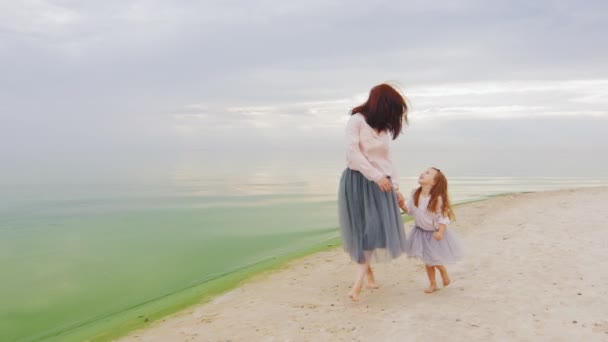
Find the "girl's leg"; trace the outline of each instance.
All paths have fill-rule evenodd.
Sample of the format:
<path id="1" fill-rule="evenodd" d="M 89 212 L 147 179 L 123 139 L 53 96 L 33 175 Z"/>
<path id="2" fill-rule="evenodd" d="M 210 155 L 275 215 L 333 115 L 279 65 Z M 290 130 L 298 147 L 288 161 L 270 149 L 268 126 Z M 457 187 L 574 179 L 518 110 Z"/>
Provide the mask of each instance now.
<path id="1" fill-rule="evenodd" d="M 435 291 L 436 289 L 435 269 L 435 267 L 430 265 L 425 265 L 426 271 L 430 284 L 428 288 L 423 291 L 426 293 L 431 293 Z"/>
<path id="2" fill-rule="evenodd" d="M 442 265 L 437 265 L 439 266 L 436 266 L 439 270 L 442 278 L 443 286 L 446 287 L 451 283 L 451 280 L 449 276 L 446 268 Z"/>

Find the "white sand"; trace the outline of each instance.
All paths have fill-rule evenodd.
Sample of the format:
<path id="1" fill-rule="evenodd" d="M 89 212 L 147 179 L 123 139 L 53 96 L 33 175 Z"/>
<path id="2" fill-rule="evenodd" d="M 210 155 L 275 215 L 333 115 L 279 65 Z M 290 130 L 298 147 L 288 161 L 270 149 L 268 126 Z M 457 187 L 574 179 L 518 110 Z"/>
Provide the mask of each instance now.
<path id="1" fill-rule="evenodd" d="M 511 195 L 456 207 L 457 221 L 451 226 L 463 240 L 466 256 L 462 262 L 448 267 L 453 284 L 431 295 L 421 292 L 428 282 L 420 261 L 403 257 L 390 263 L 374 265 L 381 289 L 363 291 L 360 302 L 351 302 L 346 295 L 354 275 L 355 266 L 341 249 L 316 254 L 293 262 L 285 269 L 257 277 L 241 287 L 217 298 L 209 303 L 191 308 L 126 337 L 124 341 L 455 341 L 608 341 L 608 187 L 529 194 Z"/>

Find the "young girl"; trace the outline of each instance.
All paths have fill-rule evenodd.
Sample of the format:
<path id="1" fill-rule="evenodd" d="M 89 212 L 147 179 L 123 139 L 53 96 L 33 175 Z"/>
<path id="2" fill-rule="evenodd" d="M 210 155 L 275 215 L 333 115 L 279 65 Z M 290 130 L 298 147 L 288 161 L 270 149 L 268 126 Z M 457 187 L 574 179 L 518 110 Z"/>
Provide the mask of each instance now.
<path id="1" fill-rule="evenodd" d="M 353 300 L 357 301 L 365 278 L 369 288 L 378 288 L 370 263 L 372 259 L 381 255 L 387 258 L 395 258 L 404 253 L 406 238 L 398 204 L 403 201 L 402 195 L 398 193 L 397 174 L 391 158 L 390 149 L 390 141 L 397 138 L 402 131 L 402 126 L 407 120 L 408 107 L 403 96 L 388 84 L 381 84 L 372 88 L 367 101 L 352 110 L 346 129 L 346 155 L 347 167 L 341 176 L 338 198 L 339 216 L 343 245 L 345 250 L 358 265 L 354 282 L 348 295 Z"/>
<path id="2" fill-rule="evenodd" d="M 450 279 L 444 264 L 455 262 L 462 257 L 462 249 L 457 236 L 446 227 L 455 217 L 451 207 L 448 195 L 448 185 L 446 177 L 439 169 L 432 167 L 421 173 L 418 182 L 421 186 L 413 191 L 407 203 L 400 201 L 400 207 L 408 214 L 414 217 L 415 226 L 411 231 L 406 246 L 406 254 L 421 259 L 425 264 L 427 274 L 430 284 L 429 288 L 425 289 L 425 293 L 433 293 L 437 288 L 435 277 L 435 268 L 440 271 L 444 288 L 450 284 Z"/>

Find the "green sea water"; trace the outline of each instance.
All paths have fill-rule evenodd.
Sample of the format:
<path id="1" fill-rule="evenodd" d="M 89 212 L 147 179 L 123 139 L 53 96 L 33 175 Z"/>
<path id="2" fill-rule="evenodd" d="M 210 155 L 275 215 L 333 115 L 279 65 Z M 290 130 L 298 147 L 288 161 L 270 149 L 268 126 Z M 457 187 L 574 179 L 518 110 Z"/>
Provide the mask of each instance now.
<path id="1" fill-rule="evenodd" d="M 0 247 L 0 267 L 3 271 L 3 279 L 0 285 L 2 309 L 0 313 L 0 340 L 33 340 L 51 337 L 123 312 L 133 307 L 176 293 L 251 265 L 312 247 L 335 237 L 335 203 L 309 200 L 301 196 L 248 196 L 232 200 L 230 206 L 222 206 L 214 197 L 215 206 L 203 198 L 179 199 L 174 198 L 165 206 L 134 202 L 134 208 L 106 208 L 100 200 L 95 204 L 71 203 L 48 203 L 35 212 L 25 209 L 3 214 Z M 268 201 L 275 201 L 273 205 L 263 204 Z"/>
<path id="2" fill-rule="evenodd" d="M 341 166 L 315 167 L 316 173 L 303 168 L 286 172 L 275 164 L 254 169 L 247 173 L 200 175 L 190 172 L 177 173 L 170 181 L 87 182 L 74 183 L 2 184 L 0 215 L 0 341 L 27 341 L 50 340 L 63 341 L 108 340 L 134 328 L 138 328 L 188 305 L 202 301 L 239 283 L 251 275 L 280 265 L 288 259 L 338 244 L 336 192 Z M 544 190 L 608 184 L 604 177 L 572 177 L 452 176 L 449 181 L 454 202 L 475 200 L 502 193 Z M 416 176 L 400 178 L 403 189 L 415 186 Z"/>

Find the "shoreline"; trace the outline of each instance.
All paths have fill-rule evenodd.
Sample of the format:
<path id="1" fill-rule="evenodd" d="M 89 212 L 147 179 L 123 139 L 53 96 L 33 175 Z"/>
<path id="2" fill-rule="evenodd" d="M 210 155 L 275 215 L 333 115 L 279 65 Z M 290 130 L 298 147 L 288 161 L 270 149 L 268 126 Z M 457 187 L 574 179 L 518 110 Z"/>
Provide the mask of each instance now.
<path id="1" fill-rule="evenodd" d="M 333 249 L 340 245 L 340 238 L 335 236 L 309 248 L 300 249 L 275 257 L 270 257 L 222 274 L 174 293 L 163 296 L 121 312 L 102 317 L 58 333 L 39 337 L 36 338 L 63 341 L 104 341 L 113 340 L 127 335 L 132 332 L 146 327 L 163 319 L 179 313 L 194 306 L 206 304 L 221 295 L 237 288 L 258 277 L 280 271 L 288 266 L 290 262 L 325 251 Z"/>
<path id="2" fill-rule="evenodd" d="M 236 297 L 242 296 L 238 302 L 249 300 L 261 306 L 270 305 L 254 298 L 257 296 L 270 295 L 265 288 L 271 283 L 283 288 L 275 292 L 271 290 L 271 294 L 282 296 L 284 291 L 296 290 L 294 282 L 284 277 L 299 277 L 299 273 L 315 272 L 310 260 L 331 259 L 321 266 L 331 268 L 329 276 L 323 273 L 319 281 L 324 283 L 329 277 L 332 289 L 324 288 L 330 292 L 338 294 L 336 298 L 331 297 L 331 308 L 347 308 L 357 304 L 346 302 L 334 288 L 340 288 L 345 294 L 350 282 L 350 261 L 343 254 L 338 245 L 332 245 L 323 251 L 313 252 L 285 261 L 275 268 L 254 274 L 230 290 L 204 303 L 197 304 L 133 331 L 124 337 L 125 341 L 182 339 L 199 340 L 224 338 L 228 336 L 237 340 L 244 339 L 244 335 L 238 335 L 237 330 L 231 334 L 221 329 L 229 318 L 244 321 L 238 317 L 230 316 L 248 315 L 248 309 L 255 310 L 251 306 L 245 304 L 246 308 L 230 308 L 227 302 L 234 301 Z M 478 221 L 478 218 L 472 217 L 467 212 L 477 211 L 481 207 L 493 206 L 497 202 L 507 202 L 512 205 L 538 197 L 545 198 L 580 196 L 595 192 L 602 194 L 608 193 L 608 187 L 600 186 L 526 193 L 514 193 L 504 194 L 458 204 L 458 217 L 460 211 L 466 211 L 462 221 Z M 311 323 L 315 323 L 323 332 L 319 338 L 329 338 L 354 336 L 337 331 L 331 332 L 323 327 L 324 319 L 315 322 L 308 322 L 301 330 L 309 330 L 305 327 Z M 276 336 L 280 332 L 275 331 L 274 336 L 280 339 L 302 339 L 302 335 L 290 328 L 286 335 Z M 384 273 L 396 265 L 378 265 L 379 274 L 385 283 L 391 281 Z M 316 303 L 306 310 L 306 303 L 296 311 L 309 311 L 311 315 L 324 303 Z M 425 281 L 421 272 L 415 272 L 409 281 L 418 283 Z M 246 331 L 255 335 L 262 329 L 253 325 L 248 328 L 242 326 L 239 331 Z M 457 227 L 459 235 L 468 236 L 472 228 Z M 412 261 L 407 258 L 401 258 L 391 264 L 407 264 L 411 268 Z M 345 277 L 332 277 L 334 273 L 342 273 L 342 265 L 348 269 Z M 365 305 L 367 298 L 376 294 L 363 293 L 361 304 Z M 453 277 L 458 280 L 461 276 L 456 265 Z M 304 297 L 314 302 L 318 302 L 318 293 L 311 297 Z M 257 295 L 252 298 L 248 295 L 253 287 Z M 287 298 L 284 302 L 299 301 L 298 298 Z M 465 247 L 467 252 L 472 248 L 467 240 Z M 333 262 L 340 265 L 339 269 L 332 268 Z M 454 294 L 465 289 L 449 290 Z M 438 296 L 448 293 L 450 291 L 440 291 Z M 282 305 L 282 311 L 290 312 Z M 260 309 L 269 312 L 273 308 Z M 394 288 L 394 284 L 387 284 L 390 288 Z M 276 324 L 267 320 L 268 325 Z M 500 241 L 508 241 L 508 237 Z M 255 316 L 248 319 L 254 320 Z M 608 332 L 608 321 L 606 325 Z"/>
<path id="3" fill-rule="evenodd" d="M 158 323 L 163 322 L 194 307 L 203 306 L 221 296 L 249 283 L 266 277 L 289 268 L 292 263 L 324 251 L 339 250 L 341 245 L 338 228 L 336 228 L 337 236 L 309 248 L 299 249 L 281 256 L 269 258 L 228 272 L 206 282 L 194 285 L 177 292 L 166 295 L 146 303 L 138 305 L 128 310 L 96 319 L 91 322 L 85 322 L 79 325 L 60 332 L 42 337 L 53 340 L 72 341 L 79 341 L 83 340 L 96 341 L 111 340 L 131 335 L 135 332 L 144 330 Z M 564 189 L 536 192 L 500 193 L 455 204 L 456 209 L 462 207 L 506 196 L 533 193 L 543 193 L 559 191 L 567 191 L 573 189 Z M 583 187 L 576 190 L 603 188 L 599 187 Z M 403 214 L 404 222 L 408 222 L 410 218 Z"/>

